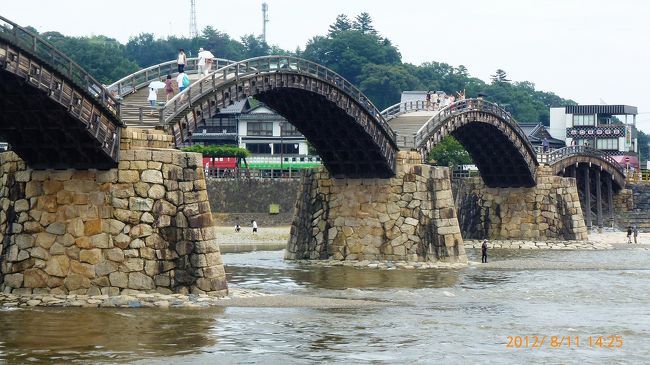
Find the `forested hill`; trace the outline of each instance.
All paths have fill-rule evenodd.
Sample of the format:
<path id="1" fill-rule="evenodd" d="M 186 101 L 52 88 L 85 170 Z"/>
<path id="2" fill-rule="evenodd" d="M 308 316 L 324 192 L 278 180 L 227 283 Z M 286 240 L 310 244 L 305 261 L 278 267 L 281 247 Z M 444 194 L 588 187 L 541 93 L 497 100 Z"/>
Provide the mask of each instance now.
<path id="1" fill-rule="evenodd" d="M 480 93 L 485 94 L 487 99 L 503 105 L 521 122 L 542 122 L 547 125 L 549 120 L 549 107 L 575 103 L 560 97 L 551 92 L 537 91 L 533 83 L 526 81 L 511 81 L 504 70 L 496 70 L 491 80 L 485 81 L 471 76 L 467 68 L 463 65 L 455 66 L 433 61 L 417 65 L 402 62 L 399 50 L 392 42 L 374 29 L 370 16 L 363 12 L 353 20 L 344 15 L 339 15 L 326 34 L 313 37 L 302 50 L 288 51 L 267 45 L 259 36 L 248 35 L 237 40 L 211 27 L 205 27 L 200 36 L 193 39 L 173 37 L 158 40 L 151 34 L 145 33 L 134 37 L 125 45 L 105 36 L 69 37 L 56 32 L 45 32 L 40 35 L 64 52 L 103 82 L 108 84 L 141 68 L 174 59 L 180 47 L 195 54 L 200 46 L 211 51 L 218 57 L 236 60 L 271 54 L 296 55 L 324 65 L 334 70 L 356 85 L 381 109 L 399 102 L 402 90 L 440 90 L 450 94 L 465 90 L 467 97 L 475 97 Z"/>

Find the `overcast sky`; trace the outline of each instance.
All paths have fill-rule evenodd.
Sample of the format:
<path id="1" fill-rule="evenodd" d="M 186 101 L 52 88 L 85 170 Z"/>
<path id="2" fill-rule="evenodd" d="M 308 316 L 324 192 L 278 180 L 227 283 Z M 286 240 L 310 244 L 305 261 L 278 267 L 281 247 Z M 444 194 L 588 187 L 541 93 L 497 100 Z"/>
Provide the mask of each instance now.
<path id="1" fill-rule="evenodd" d="M 650 132 L 650 2 L 639 0 L 506 0 L 418 1 L 412 0 L 390 1 L 368 0 L 266 0 L 269 6 L 268 42 L 289 50 L 304 46 L 312 36 L 325 34 L 338 13 L 353 18 L 362 11 L 370 12 L 376 29 L 398 47 L 405 62 L 417 64 L 428 61 L 446 62 L 455 66 L 464 64 L 472 75 L 487 81 L 497 68 L 503 68 L 512 80 L 534 82 L 538 89 L 549 91 L 584 104 L 627 104 L 639 107 L 638 126 L 646 132 Z M 125 43 L 130 36 L 143 32 L 151 32 L 163 38 L 171 34 L 187 36 L 189 32 L 190 0 L 125 1 L 64 0 L 50 1 L 25 0 L 7 1 L 0 3 L 0 14 L 22 25 L 34 25 L 40 32 L 54 30 L 70 35 L 104 34 Z M 261 0 L 196 0 L 199 31 L 208 24 L 236 38 L 246 34 L 262 34 Z"/>

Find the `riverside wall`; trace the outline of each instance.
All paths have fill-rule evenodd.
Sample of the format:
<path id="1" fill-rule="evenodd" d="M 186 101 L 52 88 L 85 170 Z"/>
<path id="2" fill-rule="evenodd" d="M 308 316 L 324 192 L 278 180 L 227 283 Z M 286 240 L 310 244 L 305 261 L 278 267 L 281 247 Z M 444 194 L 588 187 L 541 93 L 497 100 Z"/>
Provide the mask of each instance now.
<path id="1" fill-rule="evenodd" d="M 157 131 L 122 130 L 119 167 L 108 170 L 32 170 L 13 152 L 0 153 L 0 291 L 17 294 L 44 293 L 61 294 L 114 295 L 147 292 L 172 293 L 204 293 L 223 295 L 227 293 L 225 274 L 214 229 L 200 155 L 171 149 L 171 137 Z"/>
<path id="2" fill-rule="evenodd" d="M 435 167 L 421 164 L 421 156 L 416 152 L 398 152 L 396 164 L 397 175 L 390 179 L 332 179 L 324 168 L 305 171 L 299 193 L 286 254 L 286 259 L 420 261 L 460 263 L 467 262 L 452 195 L 449 169 L 442 167 Z"/>

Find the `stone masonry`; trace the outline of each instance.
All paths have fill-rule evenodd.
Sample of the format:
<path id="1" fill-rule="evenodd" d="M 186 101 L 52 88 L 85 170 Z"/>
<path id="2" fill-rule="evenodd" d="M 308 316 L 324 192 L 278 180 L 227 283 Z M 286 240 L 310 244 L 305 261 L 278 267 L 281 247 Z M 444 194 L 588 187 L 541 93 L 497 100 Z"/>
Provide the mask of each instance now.
<path id="1" fill-rule="evenodd" d="M 467 239 L 480 239 L 484 238 L 495 239 L 538 240 L 587 240 L 587 229 L 584 222 L 575 179 L 555 176 L 548 166 L 539 166 L 537 172 L 537 186 L 529 188 L 487 188 L 479 177 L 463 179 L 458 182 L 456 197 L 456 204 L 463 236 Z"/>
<path id="2" fill-rule="evenodd" d="M 289 259 L 421 261 L 467 262 L 454 206 L 448 169 L 421 164 L 421 156 L 416 152 L 399 152 L 397 158 L 397 175 L 390 179 L 332 179 L 324 168 L 306 171 L 302 178 L 302 185 L 296 205 L 296 212 L 285 257 Z"/>
<path id="3" fill-rule="evenodd" d="M 170 149 L 171 137 L 154 131 L 132 131 L 126 128 L 122 135 L 119 167 L 109 170 L 32 170 L 13 152 L 0 153 L 0 291 L 17 294 L 41 293 L 62 294 L 113 295 L 140 292 L 226 294 L 227 289 L 224 270 L 215 236 L 200 155 Z"/>

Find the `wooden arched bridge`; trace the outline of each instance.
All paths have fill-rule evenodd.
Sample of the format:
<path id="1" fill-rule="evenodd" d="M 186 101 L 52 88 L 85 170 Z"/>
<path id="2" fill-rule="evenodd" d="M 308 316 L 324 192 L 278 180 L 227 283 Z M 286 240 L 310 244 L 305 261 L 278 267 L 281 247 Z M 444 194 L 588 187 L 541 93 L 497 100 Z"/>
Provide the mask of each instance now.
<path id="1" fill-rule="evenodd" d="M 0 86 L 2 93 L 0 100 L 0 134 L 32 168 L 111 168 L 118 162 L 120 131 L 123 124 L 119 117 L 119 104 L 102 85 L 72 60 L 36 35 L 0 16 Z"/>
<path id="2" fill-rule="evenodd" d="M 213 72 L 204 77 L 195 76 L 197 59 L 189 59 L 186 68 L 193 82 L 186 90 L 152 110 L 146 104 L 146 87 L 152 81 L 175 74 L 175 60 L 148 67 L 105 87 L 74 62 L 36 35 L 0 16 L 0 75 L 4 96 L 1 100 L 0 133 L 29 165 L 35 168 L 110 168 L 118 163 L 120 130 L 125 125 L 160 127 L 172 131 L 177 147 L 191 142 L 191 136 L 208 118 L 237 101 L 254 96 L 286 118 L 310 141 L 333 176 L 355 178 L 386 178 L 394 175 L 396 154 L 399 149 L 417 149 L 424 156 L 447 135 L 454 135 L 471 154 L 487 186 L 495 187 L 527 187 L 535 185 L 535 174 L 538 161 L 532 146 L 512 116 L 498 105 L 479 99 L 461 100 L 439 110 L 433 110 L 424 102 L 396 105 L 381 112 L 354 86 L 335 72 L 310 61 L 286 56 L 265 56 L 237 62 L 216 58 Z M 573 160 L 592 158 L 574 150 Z M 617 165 L 610 161 L 603 160 L 607 165 L 606 171 L 614 171 Z"/>

